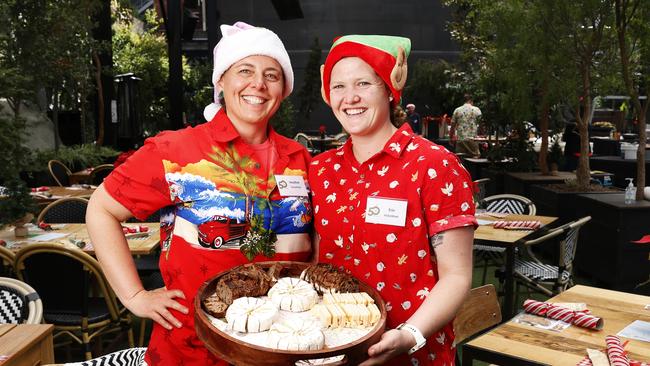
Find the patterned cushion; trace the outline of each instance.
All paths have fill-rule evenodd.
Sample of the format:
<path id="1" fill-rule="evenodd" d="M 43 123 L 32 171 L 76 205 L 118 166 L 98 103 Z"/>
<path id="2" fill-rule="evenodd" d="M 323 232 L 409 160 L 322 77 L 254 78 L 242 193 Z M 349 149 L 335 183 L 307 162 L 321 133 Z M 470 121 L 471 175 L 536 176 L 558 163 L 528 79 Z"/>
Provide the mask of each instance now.
<path id="1" fill-rule="evenodd" d="M 118 351 L 99 357 L 87 361 L 64 364 L 67 366 L 141 366 L 146 365 L 144 361 L 144 356 L 147 348 L 131 348 Z"/>
<path id="2" fill-rule="evenodd" d="M 18 324 L 23 323 L 27 316 L 27 310 L 25 298 L 17 290 L 4 286 L 0 286 L 0 324 Z"/>
<path id="3" fill-rule="evenodd" d="M 559 267 L 545 264 L 540 264 L 536 262 L 522 260 L 517 258 L 515 259 L 514 272 L 535 281 L 555 281 L 558 276 L 558 268 Z M 561 282 L 567 282 L 571 276 L 570 272 L 564 270 L 562 273 Z"/>

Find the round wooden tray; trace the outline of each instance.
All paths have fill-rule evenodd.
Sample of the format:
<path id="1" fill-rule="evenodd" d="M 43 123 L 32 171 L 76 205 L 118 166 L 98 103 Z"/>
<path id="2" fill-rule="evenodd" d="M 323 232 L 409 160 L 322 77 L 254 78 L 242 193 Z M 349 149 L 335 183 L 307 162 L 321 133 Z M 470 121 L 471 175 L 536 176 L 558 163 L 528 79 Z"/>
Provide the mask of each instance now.
<path id="1" fill-rule="evenodd" d="M 211 352 L 220 358 L 234 365 L 280 365 L 284 366 L 291 365 L 300 360 L 310 360 L 345 355 L 346 364 L 355 365 L 367 359 L 367 351 L 370 346 L 378 342 L 385 329 L 387 315 L 384 301 L 374 289 L 359 280 L 360 291 L 366 292 L 373 298 L 381 313 L 380 319 L 368 334 L 346 345 L 317 351 L 292 351 L 278 350 L 259 346 L 239 340 L 220 330 L 212 324 L 203 308 L 203 300 L 208 296 L 213 293 L 220 277 L 233 270 L 224 272 L 206 281 L 199 289 L 194 303 L 195 311 L 195 327 L 199 338 Z M 275 263 L 280 263 L 283 267 L 281 274 L 282 278 L 288 276 L 298 277 L 304 269 L 311 264 L 299 262 L 260 262 L 256 264 L 266 269 Z"/>

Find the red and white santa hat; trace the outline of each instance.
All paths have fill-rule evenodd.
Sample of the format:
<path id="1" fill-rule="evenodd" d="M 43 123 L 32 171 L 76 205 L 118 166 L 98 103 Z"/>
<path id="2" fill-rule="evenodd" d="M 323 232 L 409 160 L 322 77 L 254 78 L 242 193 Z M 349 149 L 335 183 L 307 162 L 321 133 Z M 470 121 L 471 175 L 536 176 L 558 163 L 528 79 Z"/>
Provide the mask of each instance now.
<path id="1" fill-rule="evenodd" d="M 265 28 L 256 27 L 243 22 L 237 22 L 231 26 L 224 24 L 220 26 L 222 37 L 214 49 L 213 53 L 214 65 L 212 79 L 214 87 L 214 102 L 204 108 L 204 116 L 208 122 L 212 120 L 221 107 L 219 100 L 219 95 L 222 91 L 218 84 L 222 76 L 233 64 L 246 57 L 256 55 L 268 56 L 276 60 L 282 68 L 284 76 L 284 82 L 283 99 L 292 93 L 293 88 L 294 76 L 289 56 L 282 42 L 275 33 Z"/>

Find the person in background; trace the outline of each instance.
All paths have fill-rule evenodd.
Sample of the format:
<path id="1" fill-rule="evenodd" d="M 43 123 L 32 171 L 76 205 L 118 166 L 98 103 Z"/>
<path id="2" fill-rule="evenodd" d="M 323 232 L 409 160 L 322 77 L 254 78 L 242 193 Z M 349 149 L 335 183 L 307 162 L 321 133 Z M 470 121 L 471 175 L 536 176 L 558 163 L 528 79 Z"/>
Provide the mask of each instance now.
<path id="1" fill-rule="evenodd" d="M 386 302 L 388 312 L 387 329 L 379 342 L 371 346 L 363 366 L 382 364 L 397 365 L 454 365 L 455 354 L 452 322 L 471 286 L 473 232 L 475 225 L 471 178 L 453 153 L 413 133 L 399 105 L 407 74 L 406 59 L 410 51 L 410 40 L 406 38 L 375 35 L 349 35 L 338 38 L 334 43 L 321 70 L 323 98 L 350 137 L 343 146 L 316 156 L 310 164 L 309 178 L 315 215 L 315 250 L 319 262 L 326 262 L 344 270 L 377 290 Z"/>
<path id="2" fill-rule="evenodd" d="M 240 22 L 221 26 L 222 37 L 214 50 L 214 69 L 212 78 L 216 100 L 203 111 L 208 123 L 175 131 L 168 131 L 146 140 L 144 145 L 113 172 L 92 195 L 87 212 L 87 226 L 98 258 L 107 277 L 121 302 L 136 316 L 150 318 L 155 322 L 145 359 L 149 365 L 227 365 L 211 354 L 197 337 L 194 326 L 194 299 L 201 284 L 217 274 L 250 261 L 269 260 L 307 261 L 311 254 L 311 209 L 305 184 L 310 155 L 303 146 L 276 133 L 268 122 L 293 88 L 293 73 L 289 57 L 280 39 L 272 31 Z M 159 264 L 165 287 L 151 291 L 145 290 L 140 280 L 120 224 L 133 215 L 142 220 L 161 209 L 161 235 L 162 251 Z M 290 193 L 275 182 L 281 179 L 291 179 L 302 184 L 302 188 Z"/>
<path id="3" fill-rule="evenodd" d="M 416 106 L 413 104 L 407 104 L 406 107 L 407 118 L 412 129 L 415 134 L 421 134 L 421 119 L 420 115 L 416 112 L 415 111 Z"/>
<path id="4" fill-rule="evenodd" d="M 452 116 L 450 133 L 452 144 L 455 144 L 455 152 L 467 154 L 469 157 L 480 158 L 480 153 L 479 146 L 473 139 L 477 134 L 479 120 L 482 114 L 480 109 L 473 105 L 473 97 L 469 94 L 464 94 L 465 104 L 455 109 Z"/>

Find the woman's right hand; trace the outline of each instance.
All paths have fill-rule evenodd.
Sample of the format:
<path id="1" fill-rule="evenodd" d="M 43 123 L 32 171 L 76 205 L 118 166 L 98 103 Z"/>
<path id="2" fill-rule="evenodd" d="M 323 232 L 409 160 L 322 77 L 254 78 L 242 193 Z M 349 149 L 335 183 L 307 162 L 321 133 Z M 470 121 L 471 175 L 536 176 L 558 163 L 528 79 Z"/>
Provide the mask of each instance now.
<path id="1" fill-rule="evenodd" d="M 177 289 L 167 291 L 166 286 L 155 290 L 148 291 L 144 289 L 138 292 L 123 304 L 134 314 L 139 317 L 144 317 L 149 318 L 158 323 L 166 329 L 171 330 L 173 326 L 180 328 L 183 324 L 167 309 L 172 309 L 188 315 L 189 309 L 173 299 L 178 298 L 185 299 L 183 292 Z"/>

